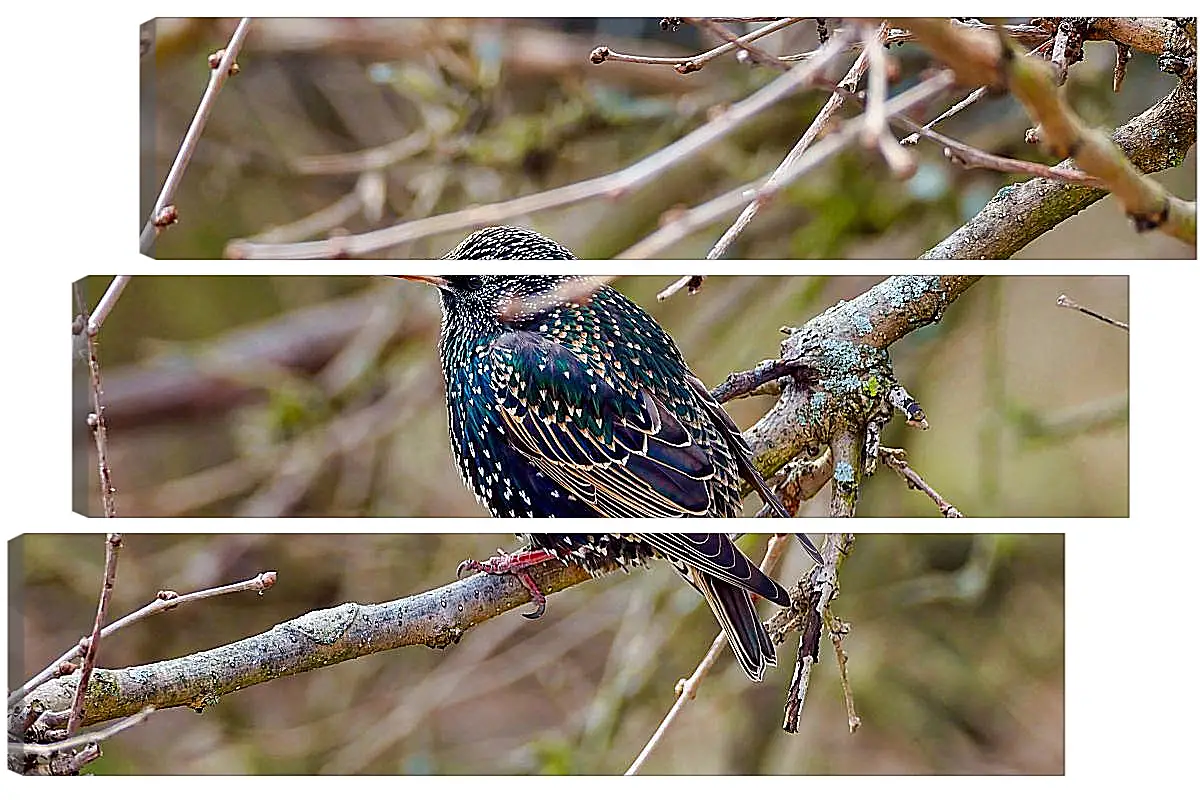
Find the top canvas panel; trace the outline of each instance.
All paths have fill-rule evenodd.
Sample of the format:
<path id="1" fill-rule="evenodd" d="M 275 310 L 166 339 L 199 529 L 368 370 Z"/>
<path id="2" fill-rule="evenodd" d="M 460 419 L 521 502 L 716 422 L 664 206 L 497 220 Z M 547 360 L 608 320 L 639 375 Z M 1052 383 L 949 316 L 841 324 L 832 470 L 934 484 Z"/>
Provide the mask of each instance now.
<path id="1" fill-rule="evenodd" d="M 1167 18 L 1012 18 L 999 28 L 978 20 L 907 19 L 880 26 L 836 18 L 670 19 L 330 19 L 256 18 L 252 19 L 156 19 L 142 32 L 140 251 L 163 259 L 442 258 L 472 232 L 494 225 L 533 229 L 583 259 L 1194 258 L 1195 165 L 1186 162 L 1195 139 L 1194 28 Z M 489 257 L 522 258 L 497 248 Z"/>
<path id="2" fill-rule="evenodd" d="M 1123 517 L 1129 514 L 1129 279 L 1124 276 L 785 276 L 781 275 L 596 277 L 460 274 L 401 276 L 134 276 L 115 300 L 122 279 L 95 275 L 76 286 L 96 336 L 77 336 L 73 394 L 74 508 L 84 514 L 131 516 L 462 518 L 496 515 L 528 532 L 550 516 L 625 531 L 695 529 L 720 517 L 753 516 L 763 501 L 773 502 L 766 519 L 737 521 L 745 530 L 777 530 L 780 501 L 788 516 L 924 517 Z"/>

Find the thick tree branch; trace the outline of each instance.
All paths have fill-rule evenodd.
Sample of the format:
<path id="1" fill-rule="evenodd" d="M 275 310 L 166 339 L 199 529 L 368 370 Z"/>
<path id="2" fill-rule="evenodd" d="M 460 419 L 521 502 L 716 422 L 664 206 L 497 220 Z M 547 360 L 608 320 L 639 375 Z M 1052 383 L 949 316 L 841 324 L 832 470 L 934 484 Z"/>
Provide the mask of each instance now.
<path id="1" fill-rule="evenodd" d="M 529 602 L 529 595 L 515 577 L 480 574 L 420 594 L 375 605 L 345 604 L 280 623 L 268 631 L 214 649 L 156 663 L 114 670 L 96 669 L 87 690 L 84 726 L 129 716 L 150 705 L 159 709 L 186 706 L 198 711 L 227 694 L 254 685 L 368 655 L 407 646 L 420 645 L 441 649 L 456 643 L 471 627 Z M 15 730 L 35 702 L 51 713 L 69 708 L 79 678 L 75 674 L 44 683 L 9 711 L 9 731 Z M 584 570 L 549 561 L 533 568 L 530 573 L 547 596 L 590 579 Z"/>
<path id="2" fill-rule="evenodd" d="M 1039 125 L 1037 134 L 1054 152 L 1075 156 L 1058 166 L 1084 171 L 1103 180 L 1109 191 L 1065 185 L 1042 178 L 1004 188 L 972 221 L 923 256 L 927 258 L 1001 258 L 1010 256 L 1036 237 L 1111 192 L 1115 193 L 1139 231 L 1156 228 L 1185 242 L 1195 243 L 1195 203 L 1175 198 L 1145 175 L 1181 163 L 1196 140 L 1196 87 L 1194 70 L 1156 105 L 1114 132 L 1111 137 L 1084 125 L 1064 102 L 1045 63 L 1015 58 L 1000 39 L 983 31 L 957 29 L 939 20 L 910 20 L 910 27 L 933 53 L 948 63 L 963 82 L 1009 88 Z"/>
<path id="3" fill-rule="evenodd" d="M 939 321 L 947 308 L 977 281 L 979 276 L 892 276 L 852 300 L 841 302 L 792 332 L 783 343 L 781 358 L 755 368 L 765 376 L 778 377 L 782 391 L 776 403 L 746 434 L 758 468 L 769 477 L 798 455 L 814 453 L 832 440 L 835 429 L 857 430 L 876 413 L 896 383 L 886 348 L 918 328 Z"/>

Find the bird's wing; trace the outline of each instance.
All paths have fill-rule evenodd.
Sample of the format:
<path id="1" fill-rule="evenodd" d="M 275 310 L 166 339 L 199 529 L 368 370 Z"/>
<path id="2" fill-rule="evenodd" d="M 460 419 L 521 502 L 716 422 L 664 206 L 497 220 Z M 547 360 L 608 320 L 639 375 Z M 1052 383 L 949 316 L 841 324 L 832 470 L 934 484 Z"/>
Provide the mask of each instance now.
<path id="1" fill-rule="evenodd" d="M 735 656 L 752 681 L 761 681 L 767 666 L 776 666 L 777 659 L 772 641 L 755 609 L 750 595 L 743 589 L 692 569 L 688 575 L 689 581 L 699 589 L 710 606 L 720 625 Z"/>
<path id="2" fill-rule="evenodd" d="M 696 376 L 689 374 L 686 379 L 702 402 L 711 419 L 725 438 L 736 460 L 740 476 L 750 483 L 766 505 L 770 506 L 777 516 L 788 519 L 792 516 L 779 497 L 766 483 L 762 475 L 754 465 L 751 452 L 744 436 L 733 420 Z M 825 563 L 820 553 L 805 533 L 797 532 L 796 536 L 810 556 L 819 564 Z"/>
<path id="3" fill-rule="evenodd" d="M 749 560 L 724 533 L 639 533 L 638 537 L 674 563 L 687 576 L 686 568 L 690 567 L 704 574 L 755 593 L 777 604 L 786 606 L 792 603 L 786 590 Z"/>
<path id="4" fill-rule="evenodd" d="M 494 403 L 515 448 L 553 481 L 604 517 L 676 517 L 709 515 L 712 501 L 710 485 L 716 474 L 710 457 L 666 406 L 646 390 L 628 397 L 615 389 L 569 349 L 552 340 L 527 331 L 509 331 L 492 343 L 490 387 Z"/>
<path id="5" fill-rule="evenodd" d="M 703 406 L 711 419 L 728 443 L 737 463 L 739 474 L 751 484 L 766 504 L 770 506 L 777 516 L 788 518 L 792 516 L 776 495 L 766 484 L 761 474 L 753 465 L 750 449 L 741 431 L 725 409 L 712 396 L 705 385 L 695 376 L 689 374 L 686 379 L 702 402 Z"/>

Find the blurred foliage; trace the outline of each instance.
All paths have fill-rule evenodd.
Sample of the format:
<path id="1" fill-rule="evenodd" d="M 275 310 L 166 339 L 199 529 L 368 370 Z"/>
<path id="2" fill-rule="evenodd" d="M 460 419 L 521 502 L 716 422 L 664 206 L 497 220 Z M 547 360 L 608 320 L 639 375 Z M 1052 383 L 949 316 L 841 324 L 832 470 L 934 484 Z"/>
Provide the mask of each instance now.
<path id="1" fill-rule="evenodd" d="M 551 597 L 547 616 L 533 623 L 512 612 L 482 625 L 447 651 L 407 648 L 240 690 L 198 715 L 187 709 L 168 709 L 106 743 L 95 772 L 136 774 L 351 773 L 615 773 L 627 767 L 670 707 L 676 680 L 692 672 L 718 630 L 702 600 L 664 563 L 606 577 Z M 726 652 L 647 765 L 646 773 L 1061 774 L 1064 769 L 1064 551 L 1062 535 L 893 535 L 861 534 L 842 572 L 842 592 L 832 609 L 854 629 L 844 642 L 862 730 L 849 735 L 834 650 L 824 640 L 798 735 L 780 731 L 783 701 L 795 654 L 795 639 L 782 645 L 779 665 L 761 685 L 751 684 Z M 112 603 L 114 616 L 130 613 L 166 587 L 182 592 L 244 579 L 266 570 L 278 570 L 278 584 L 261 597 L 244 593 L 194 604 L 143 621 L 104 641 L 98 665 L 115 668 L 181 656 L 251 635 L 311 610 L 347 602 L 375 603 L 451 582 L 457 561 L 512 543 L 507 537 L 470 535 L 127 535 Z M 103 562 L 103 536 L 35 534 L 10 541 L 10 676 L 27 678 L 71 645 L 91 625 Z M 790 584 L 810 562 L 793 545 L 780 572 Z M 760 557 L 765 537 L 747 537 L 742 547 Z"/>
<path id="2" fill-rule="evenodd" d="M 484 512 L 460 482 L 447 443 L 443 385 L 436 343 L 440 315 L 435 291 L 426 286 L 372 277 L 207 277 L 137 276 L 119 301 L 98 339 L 110 423 L 109 448 L 119 513 L 128 516 L 483 516 Z M 967 516 L 1127 516 L 1129 335 L 1054 304 L 1060 293 L 1119 319 L 1128 319 L 1128 278 L 1121 276 L 1010 276 L 984 279 L 949 310 L 941 324 L 920 330 L 890 348 L 896 373 L 929 414 L 931 429 L 920 433 L 896 420 L 884 431 L 883 444 L 907 448 L 916 470 Z M 620 277 L 615 286 L 654 314 L 675 339 L 694 371 L 710 386 L 779 353 L 780 326 L 798 326 L 840 300 L 853 298 L 880 279 L 849 276 L 738 276 L 710 276 L 697 296 L 680 294 L 661 304 L 653 298 L 672 276 Z M 83 424 L 88 406 L 86 363 L 75 360 L 75 509 L 99 514 L 94 445 Z M 884 468 L 865 484 L 860 513 L 866 516 L 936 516 L 935 505 Z M 762 415 L 774 398 L 756 396 L 727 406 L 744 430 Z M 295 368 L 269 363 L 256 352 L 303 340 Z M 340 334 L 312 335 L 302 316 L 347 301 L 318 332 L 339 326 Z M 86 279 L 88 302 L 94 306 L 109 279 Z M 825 491 L 801 512 L 819 517 L 829 513 Z M 146 410 L 168 399 L 178 400 L 156 413 Z"/>
<path id="3" fill-rule="evenodd" d="M 663 33 L 654 19 L 335 19 L 261 18 L 254 21 L 237 76 L 222 92 L 177 199 L 182 221 L 160 237 L 156 254 L 164 258 L 219 258 L 231 239 L 281 236 L 280 229 L 326 211 L 325 221 L 298 238 L 315 240 L 337 231 L 359 232 L 516 197 L 614 172 L 670 144 L 775 77 L 773 70 L 722 57 L 686 77 L 663 65 L 588 62 L 589 52 L 600 43 L 627 53 L 680 57 L 706 50 L 715 43 L 688 26 Z M 969 219 L 1002 186 L 1022 178 L 951 167 L 938 145 L 924 141 L 915 148 L 921 169 L 909 181 L 896 182 L 876 155 L 853 149 L 810 174 L 765 210 L 728 253 L 733 258 L 914 257 Z M 609 258 L 653 231 L 671 210 L 695 205 L 774 170 L 824 102 L 826 94 L 816 91 L 789 97 L 721 141 L 615 202 L 595 200 L 511 221 L 541 231 L 588 258 Z M 147 216 L 186 130 L 207 79 L 206 56 L 228 42 L 233 20 L 161 19 L 153 23 L 156 47 L 143 61 L 142 218 Z M 1089 122 L 1112 129 L 1165 96 L 1174 79 L 1159 72 L 1153 55 L 1134 53 L 1122 93 L 1111 93 L 1112 45 L 1096 41 L 1085 46 L 1086 60 L 1072 67 L 1066 88 L 1077 111 Z M 1023 257 L 1195 257 L 1194 249 L 1163 236 L 1138 235 L 1108 198 L 1026 247 Z M 1044 162 L 1047 158 L 1023 140 L 1030 121 L 1011 97 L 985 100 L 943 125 L 944 133 L 997 154 Z M 807 21 L 758 41 L 758 46 L 779 54 L 810 50 L 817 45 L 813 24 Z M 394 146 L 401 153 L 383 166 L 342 170 L 318 169 L 313 161 Z M 891 48 L 900 72 L 896 90 L 908 87 L 931 64 L 923 48 L 909 43 Z M 421 240 L 377 255 L 389 258 L 437 258 L 463 237 L 460 232 Z M 665 257 L 700 258 L 732 220 L 699 231 L 661 254 Z M 1194 154 L 1185 165 L 1157 176 L 1172 192 L 1195 196 Z M 843 75 L 852 58 L 846 55 L 829 74 Z"/>

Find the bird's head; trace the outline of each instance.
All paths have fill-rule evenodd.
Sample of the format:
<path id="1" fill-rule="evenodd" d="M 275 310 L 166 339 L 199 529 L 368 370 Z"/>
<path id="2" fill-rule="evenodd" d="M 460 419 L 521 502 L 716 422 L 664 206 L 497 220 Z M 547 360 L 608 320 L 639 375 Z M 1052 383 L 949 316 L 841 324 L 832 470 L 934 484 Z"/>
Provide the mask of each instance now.
<path id="1" fill-rule="evenodd" d="M 599 288 L 609 281 L 603 276 L 519 275 L 400 275 L 394 277 L 430 284 L 439 290 L 444 314 L 443 327 L 471 328 L 503 326 L 533 319 L 543 312 L 558 305 L 587 303 Z"/>
<path id="2" fill-rule="evenodd" d="M 536 232 L 515 227 L 497 226 L 473 232 L 442 258 L 449 260 L 572 260 L 576 257 L 568 250 L 554 241 Z"/>

